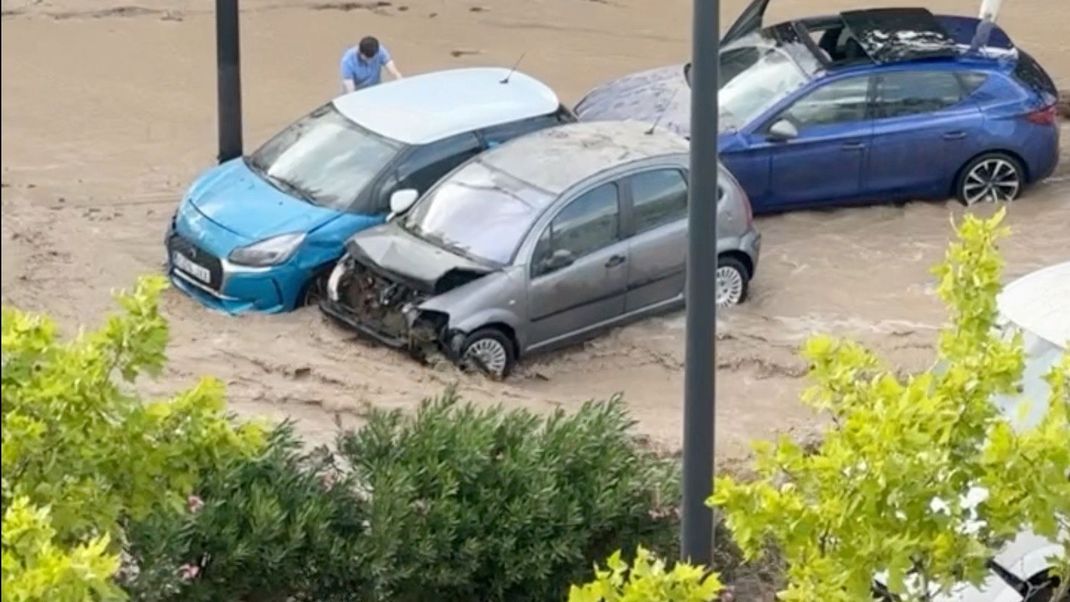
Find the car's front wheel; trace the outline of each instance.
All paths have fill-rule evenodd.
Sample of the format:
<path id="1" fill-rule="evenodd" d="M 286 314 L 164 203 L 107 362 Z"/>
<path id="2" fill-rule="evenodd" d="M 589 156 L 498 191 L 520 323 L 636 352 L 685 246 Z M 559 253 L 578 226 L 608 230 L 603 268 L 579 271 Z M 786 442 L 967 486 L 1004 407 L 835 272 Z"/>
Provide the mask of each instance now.
<path id="1" fill-rule="evenodd" d="M 504 379 L 512 370 L 516 361 L 516 355 L 513 343 L 505 333 L 496 328 L 485 328 L 476 331 L 466 337 L 461 347 L 461 364 L 463 368 L 481 372 L 486 375 L 499 379 Z"/>
<path id="2" fill-rule="evenodd" d="M 1009 202 L 1018 198 L 1025 184 L 1025 170 L 1017 159 L 1004 153 L 988 153 L 972 159 L 963 169 L 956 183 L 956 195 L 963 204 L 969 206 L 984 202 Z"/>
<path id="3" fill-rule="evenodd" d="M 322 299 L 326 297 L 327 285 L 331 270 L 326 268 L 322 268 L 315 272 L 306 285 L 298 301 L 298 307 L 318 305 Z"/>
<path id="4" fill-rule="evenodd" d="M 749 277 L 746 268 L 740 260 L 730 256 L 720 256 L 718 260 L 716 275 L 717 286 L 716 295 L 716 302 L 719 307 L 727 307 L 737 305 L 745 301 L 748 293 L 749 283 Z"/>

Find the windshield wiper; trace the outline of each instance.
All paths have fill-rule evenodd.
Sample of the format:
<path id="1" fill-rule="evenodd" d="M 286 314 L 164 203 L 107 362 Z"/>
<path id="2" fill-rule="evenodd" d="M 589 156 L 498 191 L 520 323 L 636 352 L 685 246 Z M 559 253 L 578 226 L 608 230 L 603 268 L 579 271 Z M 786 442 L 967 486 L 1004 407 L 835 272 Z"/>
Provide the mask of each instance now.
<path id="1" fill-rule="evenodd" d="M 264 171 L 263 174 L 265 178 L 277 188 L 301 199 L 313 205 L 318 205 L 314 198 L 304 190 L 296 185 L 284 179 Z"/>

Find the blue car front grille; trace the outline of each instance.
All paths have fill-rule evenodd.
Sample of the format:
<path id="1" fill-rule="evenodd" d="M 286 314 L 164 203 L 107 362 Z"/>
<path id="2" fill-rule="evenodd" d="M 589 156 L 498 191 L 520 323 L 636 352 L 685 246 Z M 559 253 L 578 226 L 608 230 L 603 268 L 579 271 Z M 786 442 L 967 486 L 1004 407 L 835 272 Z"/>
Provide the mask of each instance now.
<path id="1" fill-rule="evenodd" d="M 223 279 L 223 268 L 220 259 L 177 234 L 173 234 L 168 241 L 169 256 L 178 253 L 197 265 L 207 269 L 210 276 L 209 281 L 205 285 L 216 291 L 221 290 Z"/>

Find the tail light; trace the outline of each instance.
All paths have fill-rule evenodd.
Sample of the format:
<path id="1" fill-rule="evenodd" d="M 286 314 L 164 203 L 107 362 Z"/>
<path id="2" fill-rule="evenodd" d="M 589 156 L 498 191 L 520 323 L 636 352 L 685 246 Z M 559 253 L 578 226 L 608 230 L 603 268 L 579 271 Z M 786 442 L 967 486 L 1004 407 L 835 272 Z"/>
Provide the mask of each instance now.
<path id="1" fill-rule="evenodd" d="M 1030 112 L 1026 115 L 1026 119 L 1033 124 L 1042 125 L 1053 125 L 1056 123 L 1057 115 L 1057 108 L 1056 104 L 1047 107 Z"/>

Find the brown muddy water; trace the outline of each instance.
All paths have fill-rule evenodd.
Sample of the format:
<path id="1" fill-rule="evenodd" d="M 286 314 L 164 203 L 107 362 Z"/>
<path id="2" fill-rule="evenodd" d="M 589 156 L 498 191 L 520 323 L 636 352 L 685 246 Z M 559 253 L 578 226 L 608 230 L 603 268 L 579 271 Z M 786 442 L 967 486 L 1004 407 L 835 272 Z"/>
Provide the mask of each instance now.
<path id="1" fill-rule="evenodd" d="M 110 292 L 162 267 L 165 226 L 186 184 L 214 159 L 214 33 L 210 0 L 2 0 L 2 297 L 5 304 L 49 312 L 72 333 L 78 324 L 94 325 L 110 306 Z M 643 432 L 670 446 L 680 442 L 683 345 L 683 314 L 647 320 L 570 349 L 526 362 L 516 377 L 503 384 L 413 363 L 405 356 L 360 341 L 325 322 L 314 309 L 283 316 L 228 317 L 209 312 L 172 290 L 164 302 L 172 325 L 171 364 L 162 378 L 143 384 L 149 393 L 163 395 L 189 385 L 200 375 L 215 374 L 228 384 L 232 408 L 243 414 L 294 419 L 315 440 L 329 439 L 336 417 L 353 424 L 367 406 L 409 408 L 453 382 L 472 401 L 543 410 L 575 408 L 586 399 L 624 393 Z M 949 202 L 803 213 L 760 219 L 764 253 L 749 303 L 723 316 L 717 362 L 719 455 L 738 455 L 749 439 L 814 428 L 818 420 L 797 401 L 805 371 L 794 350 L 811 332 L 857 337 L 907 369 L 926 366 L 943 313 L 927 269 L 940 258 L 962 207 Z M 246 142 L 250 147 L 337 91 L 336 68 L 341 50 L 368 32 L 387 43 L 405 74 L 463 65 L 511 65 L 526 51 L 523 69 L 553 85 L 568 103 L 601 81 L 635 70 L 680 61 L 688 53 L 689 0 L 422 0 L 367 3 L 242 0 Z M 1013 236 L 1004 246 L 1010 278 L 1070 256 L 1070 153 L 1056 175 L 1010 208 Z M 1070 88 L 1070 42 L 1061 27 L 1070 17 L 1065 0 L 1017 0 L 1006 3 L 1000 24 L 1050 71 L 1062 88 Z M 859 3 L 845 0 L 784 0 L 773 7 L 772 19 L 839 10 Z M 936 0 L 934 11 L 974 14 L 978 0 Z M 724 21 L 739 11 L 742 0 L 723 2 Z"/>

